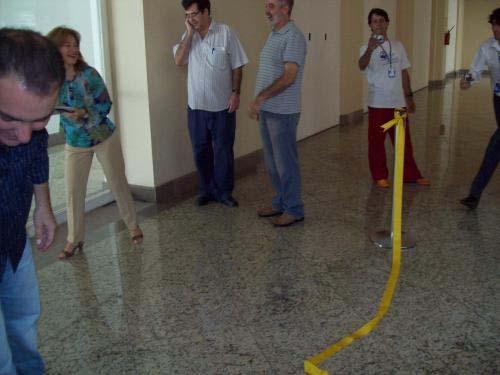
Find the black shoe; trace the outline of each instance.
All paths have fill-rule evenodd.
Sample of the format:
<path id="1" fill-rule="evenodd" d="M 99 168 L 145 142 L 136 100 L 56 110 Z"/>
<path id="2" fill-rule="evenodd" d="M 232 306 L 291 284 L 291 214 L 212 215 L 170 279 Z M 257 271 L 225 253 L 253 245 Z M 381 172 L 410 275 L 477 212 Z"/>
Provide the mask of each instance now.
<path id="1" fill-rule="evenodd" d="M 208 204 L 212 199 L 206 196 L 199 196 L 196 200 L 195 204 L 198 206 L 203 206 Z"/>
<path id="2" fill-rule="evenodd" d="M 228 197 L 223 199 L 219 202 L 229 207 L 238 207 L 239 205 L 239 203 L 231 196 Z"/>
<path id="3" fill-rule="evenodd" d="M 466 206 L 470 209 L 474 209 L 478 206 L 479 200 L 480 199 L 472 196 L 469 196 L 465 198 L 460 200 L 460 203 Z"/>

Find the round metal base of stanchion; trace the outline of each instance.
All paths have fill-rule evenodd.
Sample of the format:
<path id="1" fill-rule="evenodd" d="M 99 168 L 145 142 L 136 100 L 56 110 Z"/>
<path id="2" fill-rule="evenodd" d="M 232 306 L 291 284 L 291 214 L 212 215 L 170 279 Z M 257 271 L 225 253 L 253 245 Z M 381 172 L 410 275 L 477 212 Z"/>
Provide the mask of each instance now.
<path id="1" fill-rule="evenodd" d="M 392 236 L 391 231 L 385 230 L 380 230 L 370 235 L 371 240 L 377 247 L 385 249 L 392 249 Z M 414 237 L 410 234 L 403 231 L 401 240 L 401 249 L 410 249 L 415 247 L 416 243 Z"/>

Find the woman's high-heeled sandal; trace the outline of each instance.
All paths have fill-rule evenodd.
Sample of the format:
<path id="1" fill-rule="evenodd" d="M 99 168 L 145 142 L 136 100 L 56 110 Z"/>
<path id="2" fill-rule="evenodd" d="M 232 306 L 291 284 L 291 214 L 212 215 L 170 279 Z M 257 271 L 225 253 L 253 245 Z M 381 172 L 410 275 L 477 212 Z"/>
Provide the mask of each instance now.
<path id="1" fill-rule="evenodd" d="M 144 236 L 144 235 L 140 227 L 138 226 L 134 229 L 129 231 L 132 242 L 137 245 L 142 243 Z"/>
<path id="2" fill-rule="evenodd" d="M 83 247 L 84 243 L 85 242 L 81 241 L 76 244 L 76 245 L 70 242 L 67 243 L 64 249 L 60 254 L 59 252 L 58 258 L 61 260 L 69 258 L 73 256 L 78 250 L 81 252 L 83 251 Z"/>

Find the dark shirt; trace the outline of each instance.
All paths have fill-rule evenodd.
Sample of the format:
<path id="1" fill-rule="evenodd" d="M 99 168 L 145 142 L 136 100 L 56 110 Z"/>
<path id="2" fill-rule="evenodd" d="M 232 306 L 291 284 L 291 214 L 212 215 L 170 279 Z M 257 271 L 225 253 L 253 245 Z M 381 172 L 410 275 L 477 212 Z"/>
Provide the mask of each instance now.
<path id="1" fill-rule="evenodd" d="M 47 149 L 48 135 L 46 129 L 38 132 L 33 132 L 31 141 L 27 144 L 10 147 L 0 144 L 0 282 L 2 278 L 8 259 L 15 271 L 23 254 L 26 240 L 26 225 L 30 210 L 33 193 L 33 184 L 42 184 L 48 181 L 48 170 L 49 166 Z"/>

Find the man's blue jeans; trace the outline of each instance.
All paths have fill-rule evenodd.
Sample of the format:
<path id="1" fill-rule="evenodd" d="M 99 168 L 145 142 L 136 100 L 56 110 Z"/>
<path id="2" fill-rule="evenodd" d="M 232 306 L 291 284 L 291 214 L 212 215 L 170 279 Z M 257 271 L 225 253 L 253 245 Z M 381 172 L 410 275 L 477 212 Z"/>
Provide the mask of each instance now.
<path id="1" fill-rule="evenodd" d="M 494 173 L 500 160 L 500 96 L 494 96 L 494 108 L 496 116 L 497 128 L 495 132 L 492 136 L 487 147 L 480 169 L 472 184 L 470 192 L 470 196 L 474 197 L 479 199 L 483 191 L 486 187 Z"/>
<path id="2" fill-rule="evenodd" d="M 233 147 L 235 138 L 236 116 L 235 112 L 229 114 L 227 110 L 216 112 L 212 112 L 201 110 L 193 110 L 188 107 L 188 126 L 193 150 L 194 158 L 198 173 L 199 191 L 200 195 L 208 197 L 220 201 L 228 198 L 232 193 L 234 186 L 234 156 Z"/>
<path id="3" fill-rule="evenodd" d="M 0 285 L 0 375 L 8 375 L 23 374 L 36 375 L 44 373 L 44 364 L 37 348 L 37 324 L 40 313 L 39 290 L 29 241 L 27 241 L 21 260 L 15 274 L 8 260 Z"/>
<path id="4" fill-rule="evenodd" d="M 292 114 L 278 114 L 265 111 L 260 111 L 260 127 L 263 144 L 265 163 L 271 182 L 276 194 L 272 201 L 272 205 L 274 209 L 288 214 L 298 218 L 304 217 L 304 210 L 303 203 L 301 199 L 301 183 L 300 168 L 297 149 L 296 138 L 297 128 L 300 117 L 300 113 Z"/>

